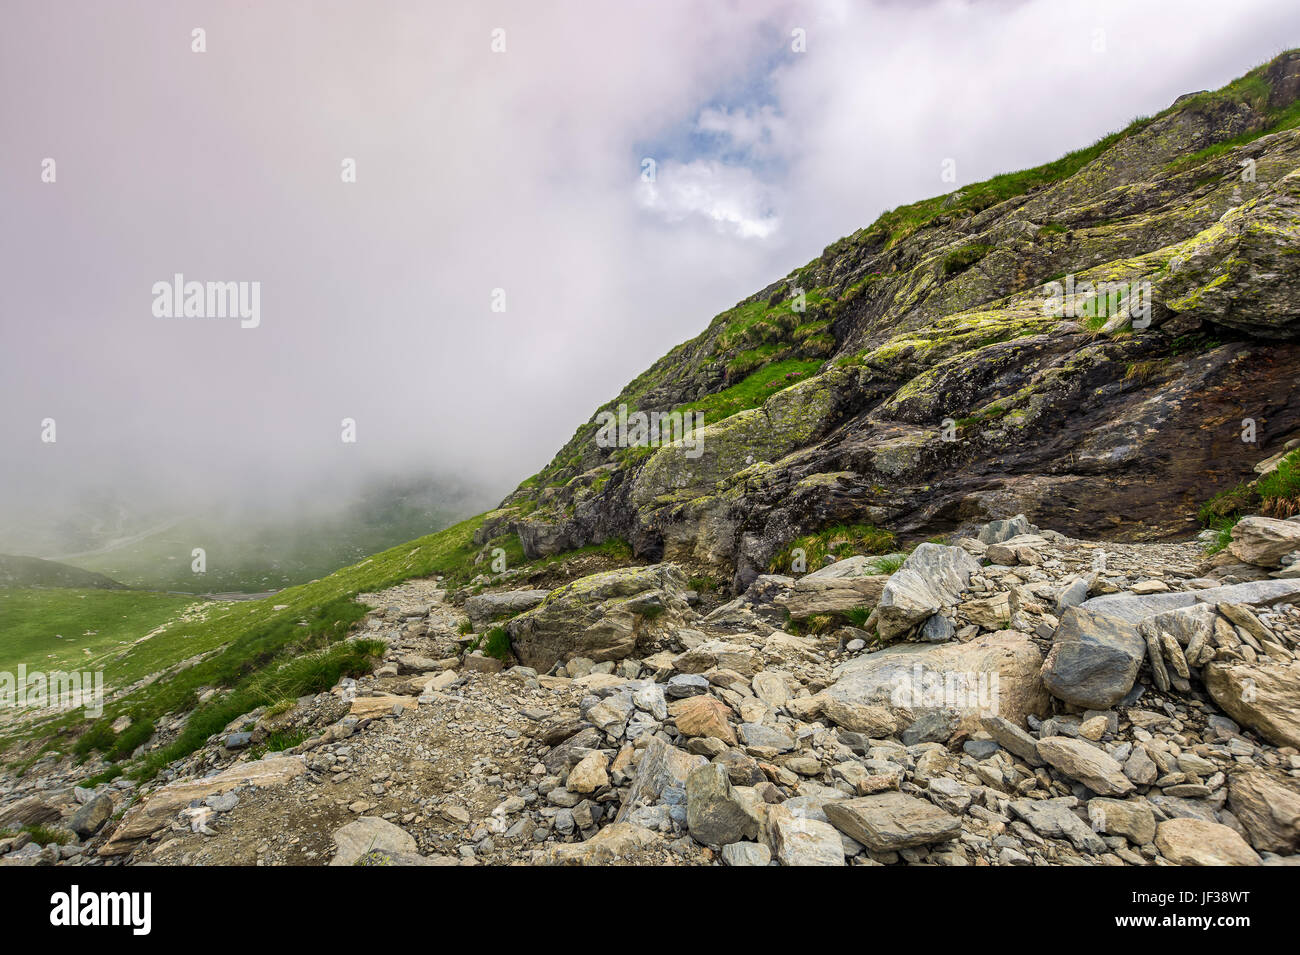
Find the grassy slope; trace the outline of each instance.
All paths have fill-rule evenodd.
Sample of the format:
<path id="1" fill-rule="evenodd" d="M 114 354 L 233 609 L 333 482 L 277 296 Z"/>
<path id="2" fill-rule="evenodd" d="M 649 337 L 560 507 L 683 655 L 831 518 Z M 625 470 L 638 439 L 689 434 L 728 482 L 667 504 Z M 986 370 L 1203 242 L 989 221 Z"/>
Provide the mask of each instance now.
<path id="1" fill-rule="evenodd" d="M 118 581 L 82 568 L 39 558 L 22 556 L 0 555 L 0 587 L 50 587 L 73 588 L 124 589 L 124 585 Z"/>
<path id="2" fill-rule="evenodd" d="M 442 574 L 459 583 L 478 572 L 471 561 L 476 551 L 471 538 L 482 520 L 480 516 L 375 555 L 327 576 L 256 601 L 205 604 L 195 612 L 174 613 L 155 635 L 103 660 L 109 692 L 203 654 L 202 660 L 109 702 L 81 751 L 93 748 L 123 759 L 148 735 L 129 730 L 121 742 L 105 728 L 120 715 L 131 715 L 138 728 L 149 728 L 158 717 L 194 707 L 200 687 L 228 687 L 230 693 L 195 712 L 181 741 L 145 764 L 143 773 L 150 776 L 166 761 L 183 756 L 231 719 L 259 705 L 332 686 L 341 673 L 359 670 L 370 648 L 355 649 L 339 642 L 366 609 L 352 600 L 359 593 L 378 590 L 407 579 Z M 20 734 L 28 738 L 42 738 L 63 727 L 90 728 L 81 713 L 72 713 Z M 143 620 L 131 634 L 137 637 L 147 632 Z M 174 598 L 173 610 L 190 603 L 184 598 Z"/>
<path id="3" fill-rule="evenodd" d="M 14 589 L 0 589 L 0 671 L 15 672 L 20 663 L 31 669 L 95 670 L 124 646 L 166 622 L 192 602 L 189 598 L 155 593 L 96 589 Z"/>

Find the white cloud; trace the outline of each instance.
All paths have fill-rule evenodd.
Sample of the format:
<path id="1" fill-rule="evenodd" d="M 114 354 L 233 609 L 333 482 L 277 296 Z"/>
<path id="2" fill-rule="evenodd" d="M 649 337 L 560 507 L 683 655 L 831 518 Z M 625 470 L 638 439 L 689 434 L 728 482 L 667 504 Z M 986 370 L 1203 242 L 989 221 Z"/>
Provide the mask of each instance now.
<path id="1" fill-rule="evenodd" d="M 659 165 L 655 180 L 638 182 L 638 194 L 641 205 L 670 223 L 679 223 L 697 216 L 712 223 L 721 231 L 746 239 L 767 239 L 779 228 L 779 220 L 772 212 L 772 201 L 768 189 L 748 167 L 731 165 L 714 160 L 695 160 L 687 163 L 667 161 Z"/>

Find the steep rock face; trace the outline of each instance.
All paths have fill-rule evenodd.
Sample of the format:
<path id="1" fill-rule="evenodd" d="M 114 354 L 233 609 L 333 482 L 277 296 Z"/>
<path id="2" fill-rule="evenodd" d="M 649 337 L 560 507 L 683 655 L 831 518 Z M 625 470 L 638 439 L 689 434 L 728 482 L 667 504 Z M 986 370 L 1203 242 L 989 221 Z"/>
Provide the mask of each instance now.
<path id="1" fill-rule="evenodd" d="M 540 474 L 522 484 L 482 526 L 480 544 L 514 532 L 532 557 L 622 536 L 644 557 L 709 564 L 744 588 L 794 538 L 837 523 L 872 523 L 912 538 L 964 528 L 993 517 L 1050 514 L 1054 528 L 1090 536 L 1165 537 L 1188 532 L 1197 503 L 1248 475 L 1254 462 L 1300 431 L 1300 129 L 1296 129 L 1300 54 L 1288 53 L 1220 91 L 1184 97 L 1163 113 L 1052 164 L 885 213 L 875 224 L 829 246 L 821 257 L 714 319 L 705 333 L 668 353 L 601 411 L 702 413 L 706 424 L 686 440 L 635 447 L 601 447 L 594 416 Z M 1242 444 L 1244 420 L 1256 427 L 1256 444 Z"/>

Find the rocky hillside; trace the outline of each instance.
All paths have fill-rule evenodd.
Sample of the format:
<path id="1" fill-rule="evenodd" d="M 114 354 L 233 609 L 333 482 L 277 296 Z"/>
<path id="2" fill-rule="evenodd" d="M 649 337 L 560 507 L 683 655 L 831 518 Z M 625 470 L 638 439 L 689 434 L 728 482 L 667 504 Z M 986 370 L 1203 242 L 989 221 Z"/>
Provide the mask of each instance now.
<path id="1" fill-rule="evenodd" d="M 124 778 L 78 788 L 79 767 L 49 755 L 24 778 L 0 786 L 0 865 L 199 864 L 460 865 L 488 864 L 969 865 L 1294 865 L 1300 845 L 1300 522 L 1250 516 L 1235 525 L 1226 558 L 1207 570 L 1199 543 L 1107 544 L 1074 539 L 1017 518 L 986 525 L 954 545 L 921 544 L 890 574 L 879 559 L 858 554 L 800 578 L 766 574 L 734 601 L 709 604 L 671 563 L 606 570 L 545 590 L 448 591 L 432 578 L 361 596 L 374 607 L 356 637 L 387 639 L 386 661 L 375 673 L 288 704 L 249 711 L 150 785 Z M 503 616 L 522 665 L 475 650 Z M 863 606 L 874 608 L 861 627 L 817 625 Z"/>
<path id="2" fill-rule="evenodd" d="M 480 544 L 517 534 L 528 557 L 544 555 L 619 537 L 645 559 L 689 561 L 732 575 L 738 593 L 796 538 L 839 524 L 870 524 L 914 540 L 1022 512 L 1072 533 L 1124 539 L 1169 539 L 1190 531 L 1197 506 L 1216 489 L 1235 485 L 1259 459 L 1300 429 L 1300 55 L 1291 51 L 1220 90 L 1184 96 L 1166 110 L 1046 166 L 1000 177 L 887 213 L 872 225 L 829 246 L 820 257 L 716 317 L 699 337 L 673 349 L 582 426 L 548 466 L 509 496 L 478 532 Z M 700 412 L 706 423 L 693 445 L 601 447 L 598 414 Z"/>

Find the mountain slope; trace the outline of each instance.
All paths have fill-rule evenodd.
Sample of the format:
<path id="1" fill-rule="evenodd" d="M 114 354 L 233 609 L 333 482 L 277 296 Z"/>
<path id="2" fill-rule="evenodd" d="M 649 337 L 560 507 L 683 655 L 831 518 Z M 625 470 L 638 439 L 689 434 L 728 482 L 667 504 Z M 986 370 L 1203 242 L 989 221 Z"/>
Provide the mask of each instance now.
<path id="1" fill-rule="evenodd" d="M 125 585 L 102 574 L 65 564 L 33 557 L 0 554 L 0 587 L 40 587 L 118 589 L 127 589 Z"/>
<path id="2" fill-rule="evenodd" d="M 1053 163 L 894 210 L 715 319 L 700 336 L 672 350 L 598 412 L 702 412 L 706 425 L 692 441 L 657 447 L 600 447 L 598 416 L 583 425 L 549 465 L 508 497 L 477 533 L 480 545 L 517 534 L 530 558 L 623 536 L 640 556 L 687 561 L 734 573 L 736 587 L 747 585 L 792 539 L 839 523 L 870 523 L 913 539 L 1021 512 L 1051 512 L 1061 530 L 1134 539 L 1178 536 L 1192 529 L 1196 506 L 1216 488 L 1232 485 L 1300 428 L 1300 55 L 1290 51 L 1218 91 L 1184 96 L 1165 111 Z"/>

